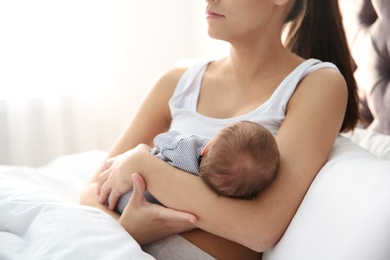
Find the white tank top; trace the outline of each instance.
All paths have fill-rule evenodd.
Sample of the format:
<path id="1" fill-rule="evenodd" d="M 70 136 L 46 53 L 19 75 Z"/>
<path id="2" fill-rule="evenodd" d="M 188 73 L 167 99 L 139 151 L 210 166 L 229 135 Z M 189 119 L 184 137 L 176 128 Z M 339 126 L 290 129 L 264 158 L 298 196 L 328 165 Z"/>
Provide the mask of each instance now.
<path id="1" fill-rule="evenodd" d="M 285 116 L 286 107 L 298 84 L 305 76 L 314 71 L 323 68 L 332 68 L 338 70 L 334 64 L 313 59 L 310 59 L 303 62 L 286 77 L 276 89 L 268 100 L 255 109 L 245 114 L 236 117 L 223 119 L 208 117 L 201 114 L 197 113 L 197 105 L 202 79 L 207 66 L 210 61 L 201 62 L 189 68 L 183 75 L 179 81 L 174 93 L 169 102 L 172 119 L 170 130 L 178 131 L 187 134 L 194 134 L 206 138 L 211 138 L 222 128 L 234 122 L 246 120 L 258 123 L 269 129 L 273 135 L 276 135 Z"/>

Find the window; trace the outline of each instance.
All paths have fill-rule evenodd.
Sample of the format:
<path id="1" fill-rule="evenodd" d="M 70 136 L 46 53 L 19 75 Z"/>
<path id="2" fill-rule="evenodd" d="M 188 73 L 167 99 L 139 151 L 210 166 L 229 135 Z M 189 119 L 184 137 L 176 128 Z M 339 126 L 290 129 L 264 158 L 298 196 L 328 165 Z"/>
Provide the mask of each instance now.
<path id="1" fill-rule="evenodd" d="M 64 1 L 42 0 L 14 0 L 10 1 L 0 1 L 0 99 L 26 97 L 41 97 L 80 96 L 101 95 L 118 83 L 121 70 L 122 37 L 121 16 L 121 1 L 117 0 L 104 1 L 100 0 L 68 0 Z"/>

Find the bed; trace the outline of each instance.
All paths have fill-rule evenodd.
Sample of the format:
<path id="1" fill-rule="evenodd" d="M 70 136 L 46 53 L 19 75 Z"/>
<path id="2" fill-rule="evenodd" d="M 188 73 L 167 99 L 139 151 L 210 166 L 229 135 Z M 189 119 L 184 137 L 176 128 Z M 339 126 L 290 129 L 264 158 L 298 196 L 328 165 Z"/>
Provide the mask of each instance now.
<path id="1" fill-rule="evenodd" d="M 99 210 L 89 207 L 79 205 L 78 200 L 81 189 L 106 154 L 102 151 L 91 151 L 85 153 L 63 156 L 42 167 L 37 168 L 10 166 L 0 166 L 0 259 L 35 259 L 155 259 L 144 253 L 135 241 L 113 218 Z"/>
<path id="2" fill-rule="evenodd" d="M 354 44 L 370 49 L 362 54 L 375 55 L 377 64 L 373 64 L 371 69 L 365 67 L 368 63 L 362 58 L 354 58 L 357 65 L 357 79 L 361 78 L 362 71 L 369 72 L 373 77 L 359 81 L 362 115 L 367 119 L 367 125 L 352 132 L 338 136 L 328 162 L 322 169 L 312 184 L 297 212 L 284 235 L 276 246 L 264 253 L 263 260 L 330 260 L 343 260 L 347 259 L 362 260 L 390 260 L 390 136 L 389 84 L 389 80 L 383 80 L 382 74 L 389 75 L 389 50 L 381 52 L 386 46 L 390 47 L 389 34 L 377 34 L 377 30 L 388 21 L 390 6 L 389 1 L 339 0 L 344 10 L 350 10 L 345 14 L 346 29 L 350 28 L 348 36 L 354 55 L 360 54 Z M 105 156 L 105 151 L 92 150 L 88 152 L 63 156 L 42 167 L 37 168 L 0 165 L 0 259 L 155 259 L 143 251 L 131 236 L 113 219 L 105 213 L 97 209 L 79 205 L 78 200 L 81 189 L 100 164 Z M 386 44 L 381 41 L 377 42 L 375 36 L 380 37 Z M 368 20 L 361 22 L 358 18 Z M 356 24 L 362 26 L 359 30 Z"/>
<path id="3" fill-rule="evenodd" d="M 42 167 L 37 168 L 13 166 L 0 166 L 0 259 L 154 259 L 141 250 L 140 246 L 132 238 L 114 219 L 98 209 L 79 205 L 78 198 L 82 187 L 96 170 L 105 156 L 105 151 L 94 150 L 84 153 L 62 156 Z M 390 136 L 376 133 L 367 130 L 359 129 L 354 132 L 338 137 L 329 161 L 317 176 L 287 231 L 279 243 L 273 248 L 265 253 L 263 259 L 269 260 L 290 259 L 390 259 Z"/>

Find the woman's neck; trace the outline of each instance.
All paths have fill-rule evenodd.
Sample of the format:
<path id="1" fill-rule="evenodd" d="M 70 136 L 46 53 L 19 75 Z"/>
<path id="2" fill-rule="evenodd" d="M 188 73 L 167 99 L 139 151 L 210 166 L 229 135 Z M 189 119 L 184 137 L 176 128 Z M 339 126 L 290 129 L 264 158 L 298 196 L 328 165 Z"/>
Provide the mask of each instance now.
<path id="1" fill-rule="evenodd" d="M 285 48 L 280 41 L 278 44 L 265 44 L 262 46 L 256 45 L 242 47 L 234 45 L 231 45 L 230 56 L 225 59 L 225 72 L 239 80 L 249 81 L 259 77 L 269 76 L 283 69 L 283 67 L 287 68 L 294 67 L 300 63 L 300 59 Z"/>

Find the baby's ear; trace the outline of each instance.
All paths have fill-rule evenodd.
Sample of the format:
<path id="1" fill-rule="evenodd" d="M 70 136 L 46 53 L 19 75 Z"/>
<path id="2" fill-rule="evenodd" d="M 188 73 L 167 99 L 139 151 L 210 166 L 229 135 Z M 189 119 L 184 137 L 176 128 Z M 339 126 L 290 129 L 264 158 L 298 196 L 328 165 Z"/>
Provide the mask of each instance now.
<path id="1" fill-rule="evenodd" d="M 208 151 L 208 146 L 209 142 L 207 143 L 206 144 L 202 149 L 200 153 L 201 156 L 205 156 Z"/>

